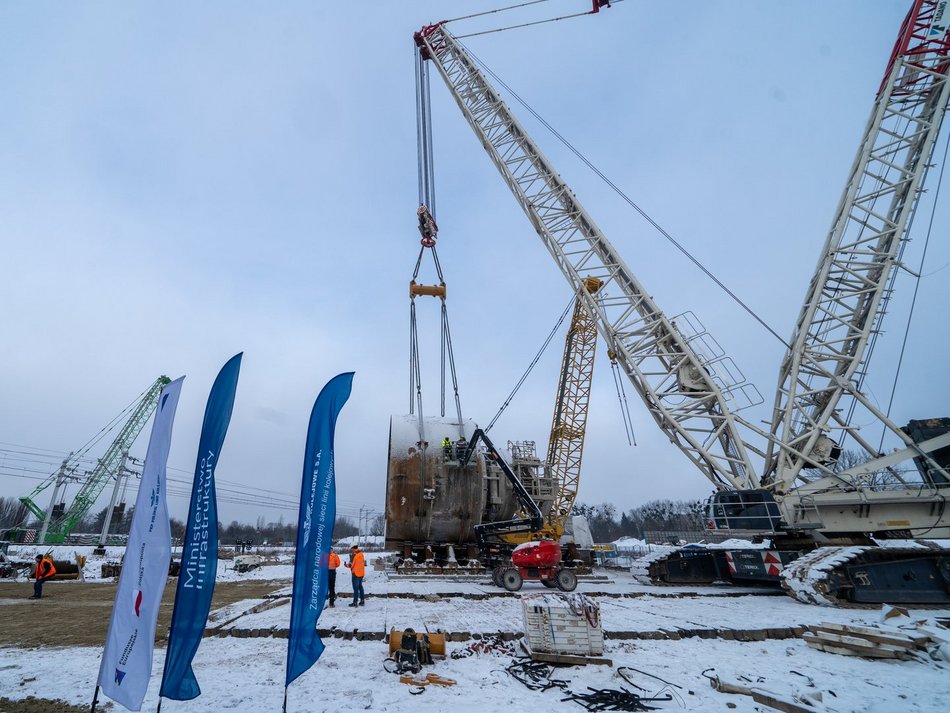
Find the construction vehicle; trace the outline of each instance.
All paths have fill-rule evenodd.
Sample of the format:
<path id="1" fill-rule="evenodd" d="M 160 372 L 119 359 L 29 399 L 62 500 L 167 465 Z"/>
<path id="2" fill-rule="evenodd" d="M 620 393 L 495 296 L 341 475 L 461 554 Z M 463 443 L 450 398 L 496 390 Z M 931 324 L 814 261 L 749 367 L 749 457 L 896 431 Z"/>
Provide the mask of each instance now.
<path id="1" fill-rule="evenodd" d="M 520 590 L 523 581 L 539 581 L 547 587 L 556 586 L 564 591 L 574 591 L 577 583 L 575 568 L 580 559 L 574 542 L 561 543 L 578 492 L 589 401 L 596 350 L 596 325 L 584 302 L 576 301 L 566 337 L 553 414 L 546 462 L 536 464 L 547 476 L 540 479 L 530 468 L 528 477 L 518 478 L 481 429 L 475 431 L 467 448 L 467 460 L 474 452 L 479 439 L 487 446 L 486 456 L 502 470 L 518 497 L 520 517 L 512 520 L 479 524 L 474 527 L 482 562 L 492 569 L 493 583 L 512 591 Z M 530 461 L 534 449 L 527 453 L 526 443 L 517 443 L 510 446 L 517 462 Z M 591 295 L 596 294 L 602 283 L 595 278 L 587 278 L 583 287 Z M 545 482 L 552 486 L 542 493 L 536 491 Z"/>
<path id="2" fill-rule="evenodd" d="M 263 557 L 255 554 L 243 554 L 235 557 L 232 562 L 234 570 L 239 573 L 245 573 L 253 570 L 263 565 Z"/>
<path id="3" fill-rule="evenodd" d="M 64 460 L 58 471 L 47 478 L 28 495 L 18 498 L 27 508 L 29 513 L 41 523 L 39 534 L 35 538 L 35 544 L 63 544 L 76 526 L 95 503 L 110 480 L 115 479 L 117 487 L 128 451 L 156 408 L 161 389 L 171 381 L 167 376 L 160 376 L 129 408 L 132 412 L 102 457 L 98 459 L 94 468 L 85 478 L 77 472 L 82 452 L 74 454 Z M 82 480 L 82 485 L 69 506 L 62 499 L 66 484 L 75 480 Z M 49 508 L 45 510 L 36 503 L 37 496 L 53 485 Z M 25 541 L 26 528 L 20 528 L 15 532 L 11 532 L 8 536 L 19 541 Z M 114 496 L 110 508 L 116 509 Z M 103 531 L 103 538 L 106 532 L 107 524 Z"/>
<path id="4" fill-rule="evenodd" d="M 545 517 L 520 478 L 518 478 L 482 429 L 476 429 L 466 448 L 461 464 L 462 469 L 476 452 L 480 441 L 485 447 L 485 457 L 496 463 L 503 472 L 517 495 L 519 506 L 516 516 L 508 520 L 479 523 L 474 528 L 477 544 L 483 563 L 492 570 L 493 583 L 510 591 L 520 590 L 524 581 L 538 581 L 548 587 L 556 586 L 565 591 L 574 591 L 578 580 L 573 569 L 576 557 L 569 545 L 568 557 L 563 556 L 559 537 L 563 532 L 563 524 L 554 513 Z M 511 543 L 523 533 L 535 539 L 521 542 L 512 548 Z M 559 533 L 557 539 L 551 539 L 554 533 Z"/>
<path id="5" fill-rule="evenodd" d="M 476 61 L 441 22 L 423 27 L 414 37 L 421 57 L 435 66 L 463 114 L 576 295 L 593 316 L 599 333 L 664 433 L 713 484 L 717 491 L 710 502 L 710 522 L 715 528 L 770 540 L 767 549 L 695 549 L 653 559 L 648 568 L 654 582 L 703 582 L 721 579 L 781 582 L 788 592 L 807 602 L 950 602 L 950 559 L 944 550 L 876 548 L 876 539 L 950 536 L 950 515 L 945 506 L 950 490 L 950 420 L 912 421 L 902 429 L 861 391 L 870 354 L 883 317 L 950 93 L 950 52 L 944 2 L 914 0 L 897 40 L 846 187 L 784 359 L 768 431 L 739 413 L 761 402 L 757 392 L 689 314 L 671 319 L 658 306 L 478 68 Z M 897 447 L 887 455 L 861 434 L 857 426 L 869 415 Z M 867 462 L 836 472 L 834 464 L 847 437 L 868 455 Z M 914 482 L 896 471 L 897 464 L 915 461 L 921 478 Z M 867 475 L 883 469 L 895 476 L 885 488 L 868 482 Z M 590 277 L 603 283 L 596 298 L 583 288 Z"/>

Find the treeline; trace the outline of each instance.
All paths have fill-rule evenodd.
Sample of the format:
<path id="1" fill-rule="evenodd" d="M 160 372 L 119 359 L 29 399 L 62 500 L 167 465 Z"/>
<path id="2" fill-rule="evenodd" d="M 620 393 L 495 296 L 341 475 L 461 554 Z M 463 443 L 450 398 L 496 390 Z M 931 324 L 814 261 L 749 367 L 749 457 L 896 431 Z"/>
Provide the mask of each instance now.
<path id="1" fill-rule="evenodd" d="M 655 500 L 627 511 L 618 513 L 616 506 L 606 502 L 599 505 L 576 503 L 572 514 L 587 516 L 594 542 L 607 543 L 623 537 L 634 537 L 643 540 L 645 531 L 672 530 L 676 531 L 691 530 L 703 530 L 705 526 L 705 504 L 698 500 L 685 501 Z"/>
<path id="2" fill-rule="evenodd" d="M 697 500 L 688 501 L 656 500 L 620 513 L 613 503 L 590 504 L 578 503 L 574 505 L 574 514 L 587 516 L 594 541 L 604 543 L 624 537 L 644 538 L 645 531 L 673 530 L 703 530 L 705 526 L 704 502 Z M 292 544 L 296 538 L 296 524 L 285 522 L 282 516 L 275 522 L 267 522 L 260 516 L 254 524 L 234 521 L 227 525 L 219 524 L 219 542 L 223 545 L 236 545 L 242 543 L 261 545 Z M 24 522 L 27 515 L 26 507 L 14 497 L 0 497 L 0 528 L 13 527 Z M 78 533 L 97 533 L 101 531 L 107 508 L 103 508 L 94 514 L 87 515 L 72 532 Z M 334 540 L 359 534 L 359 528 L 352 520 L 341 516 L 336 519 L 333 536 Z M 121 518 L 114 518 L 109 531 L 113 534 L 128 534 L 134 508 L 128 508 Z M 173 517 L 170 522 L 173 541 L 180 541 L 184 535 L 185 522 Z M 371 523 L 367 535 L 384 535 L 384 518 L 380 515 Z M 32 522 L 28 526 L 39 527 L 39 523 Z"/>
<path id="3" fill-rule="evenodd" d="M 296 524 L 287 523 L 281 515 L 276 522 L 267 522 L 260 516 L 255 523 L 242 523 L 235 520 L 226 526 L 219 522 L 219 543 L 223 545 L 234 545 L 245 543 L 260 545 L 293 544 L 296 539 Z M 16 497 L 0 497 L 0 530 L 23 525 L 38 529 L 42 524 L 29 515 L 27 508 Z M 73 528 L 72 533 L 101 533 L 108 507 L 87 515 Z M 333 536 L 334 540 L 360 534 L 358 526 L 349 518 L 341 516 L 336 518 Z M 129 534 L 134 507 L 130 507 L 119 517 L 113 517 L 109 530 L 110 534 Z M 186 525 L 183 520 L 171 517 L 170 522 L 172 540 L 178 543 L 184 536 Z M 368 531 L 362 534 L 379 535 L 384 534 L 384 519 L 382 514 L 370 522 Z"/>
<path id="4" fill-rule="evenodd" d="M 277 522 L 266 523 L 260 516 L 255 524 L 242 523 L 235 520 L 226 526 L 219 525 L 219 542 L 223 545 L 235 545 L 245 543 L 255 545 L 275 545 L 279 544 L 292 545 L 296 540 L 297 527 L 295 523 L 285 523 L 282 515 Z M 358 525 L 346 517 L 338 516 L 334 522 L 333 541 L 360 534 Z M 384 535 L 384 520 L 382 514 L 370 522 L 368 530 L 361 534 Z M 172 529 L 172 538 L 181 538 L 184 533 L 184 524 L 181 522 L 181 534 L 176 534 L 174 523 Z"/>
<path id="5" fill-rule="evenodd" d="M 14 497 L 0 497 L 0 529 L 13 527 L 22 522 L 26 517 L 28 513 L 26 506 Z"/>

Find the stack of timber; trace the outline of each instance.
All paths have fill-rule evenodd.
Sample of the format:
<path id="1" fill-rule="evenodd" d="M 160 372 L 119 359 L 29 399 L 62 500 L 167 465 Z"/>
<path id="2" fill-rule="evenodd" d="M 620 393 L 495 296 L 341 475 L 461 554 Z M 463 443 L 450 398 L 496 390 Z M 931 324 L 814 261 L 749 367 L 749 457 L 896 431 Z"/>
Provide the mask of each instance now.
<path id="1" fill-rule="evenodd" d="M 926 652 L 934 642 L 929 634 L 919 631 L 889 628 L 823 623 L 816 626 L 809 626 L 802 639 L 811 647 L 825 652 L 870 658 L 907 660 L 917 657 L 918 652 Z"/>

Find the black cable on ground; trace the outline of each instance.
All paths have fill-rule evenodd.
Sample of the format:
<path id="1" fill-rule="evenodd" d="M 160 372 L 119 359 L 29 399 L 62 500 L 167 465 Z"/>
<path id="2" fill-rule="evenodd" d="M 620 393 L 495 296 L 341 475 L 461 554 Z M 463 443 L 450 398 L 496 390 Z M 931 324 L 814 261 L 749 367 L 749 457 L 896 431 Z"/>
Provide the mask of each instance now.
<path id="1" fill-rule="evenodd" d="M 517 658 L 504 670 L 510 675 L 530 690 L 543 691 L 555 688 L 566 689 L 570 682 L 557 679 L 552 679 L 553 667 L 547 664 L 533 661 L 528 657 Z"/>
<path id="2" fill-rule="evenodd" d="M 678 689 L 682 690 L 682 687 L 674 683 L 665 680 L 659 677 L 632 667 L 624 666 L 619 666 L 617 672 L 625 681 L 631 685 L 635 685 L 627 676 L 623 671 L 625 670 L 632 671 L 647 676 L 667 685 L 672 686 Z"/>
<path id="3" fill-rule="evenodd" d="M 560 701 L 574 701 L 589 711 L 632 711 L 636 712 L 657 710 L 657 707 L 646 705 L 646 702 L 668 702 L 672 700 L 672 696 L 643 697 L 624 689 L 596 689 L 588 687 L 589 693 L 570 693 Z"/>

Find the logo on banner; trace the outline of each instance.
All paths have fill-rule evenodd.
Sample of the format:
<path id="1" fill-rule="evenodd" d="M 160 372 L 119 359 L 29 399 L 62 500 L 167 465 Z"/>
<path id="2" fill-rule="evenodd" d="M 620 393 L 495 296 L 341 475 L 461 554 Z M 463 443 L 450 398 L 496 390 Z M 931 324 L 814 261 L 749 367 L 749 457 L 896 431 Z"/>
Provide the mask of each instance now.
<path id="1" fill-rule="evenodd" d="M 115 670 L 115 681 L 116 685 L 121 685 L 122 681 L 127 673 L 117 668 Z"/>
<path id="2" fill-rule="evenodd" d="M 190 534 L 190 538 L 183 547 L 182 564 L 185 576 L 182 587 L 200 589 L 211 581 L 208 566 L 209 553 L 208 548 L 209 528 L 212 524 L 209 514 L 213 507 L 212 496 L 214 470 L 216 455 L 210 451 L 200 461 L 200 466 L 194 486 L 194 495 L 191 511 L 194 515 L 194 526 Z"/>
<path id="3" fill-rule="evenodd" d="M 143 593 L 140 589 L 136 595 L 134 605 L 135 616 L 140 617 L 140 608 L 142 601 L 143 597 Z"/>
<path id="4" fill-rule="evenodd" d="M 935 36 L 946 34 L 948 28 L 947 24 L 944 20 L 947 8 L 947 1 L 945 0 L 938 3 L 930 28 L 928 35 L 931 39 Z"/>

